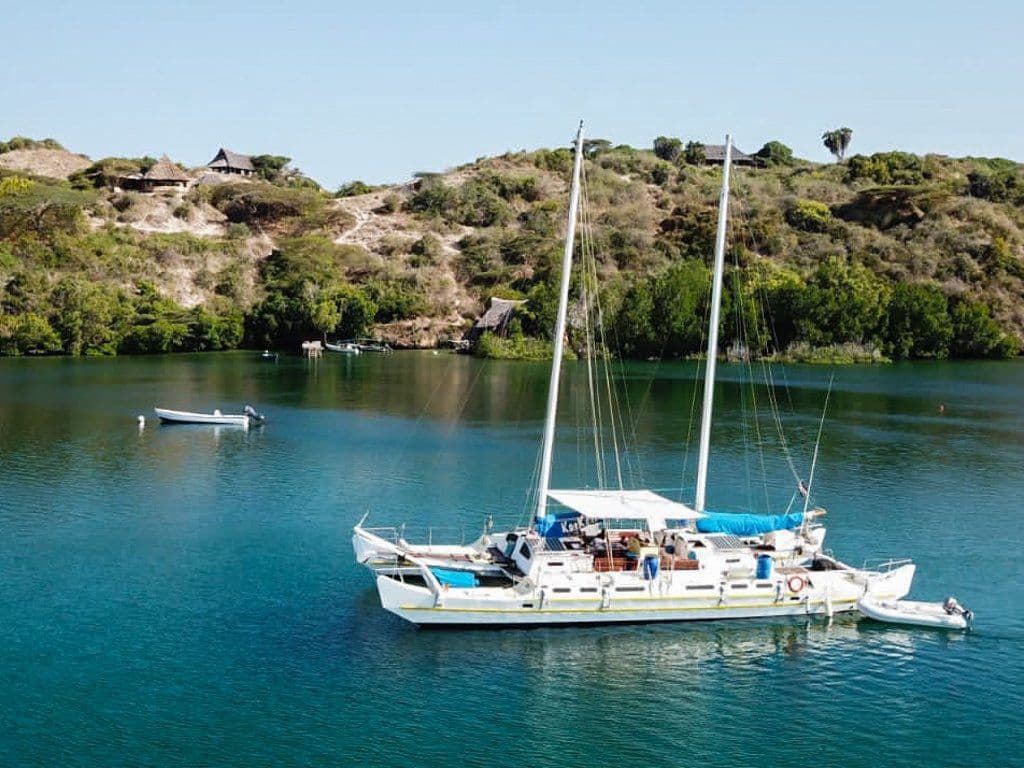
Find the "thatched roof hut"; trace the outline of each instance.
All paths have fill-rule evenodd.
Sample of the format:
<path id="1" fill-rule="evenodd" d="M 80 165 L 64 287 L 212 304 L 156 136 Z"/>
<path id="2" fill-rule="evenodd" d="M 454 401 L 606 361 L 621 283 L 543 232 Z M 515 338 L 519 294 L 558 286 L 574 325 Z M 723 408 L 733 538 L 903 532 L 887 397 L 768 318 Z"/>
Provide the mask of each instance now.
<path id="1" fill-rule="evenodd" d="M 217 154 L 207 165 L 210 169 L 219 173 L 232 174 L 247 176 L 253 175 L 255 171 L 251 156 L 236 153 L 221 147 Z"/>
<path id="2" fill-rule="evenodd" d="M 712 165 L 724 165 L 725 157 L 725 145 L 705 145 L 704 150 L 705 164 Z M 756 166 L 760 164 L 759 158 L 748 155 L 740 150 L 734 145 L 732 148 L 732 164 L 740 166 Z"/>
<path id="3" fill-rule="evenodd" d="M 476 322 L 463 338 L 472 344 L 476 343 L 486 331 L 501 336 L 507 335 L 508 328 L 517 308 L 526 303 L 521 300 L 510 300 L 492 297 L 488 309 Z"/>
<path id="4" fill-rule="evenodd" d="M 187 186 L 192 178 L 176 164 L 165 154 L 147 171 L 141 177 L 143 183 L 152 186 Z"/>

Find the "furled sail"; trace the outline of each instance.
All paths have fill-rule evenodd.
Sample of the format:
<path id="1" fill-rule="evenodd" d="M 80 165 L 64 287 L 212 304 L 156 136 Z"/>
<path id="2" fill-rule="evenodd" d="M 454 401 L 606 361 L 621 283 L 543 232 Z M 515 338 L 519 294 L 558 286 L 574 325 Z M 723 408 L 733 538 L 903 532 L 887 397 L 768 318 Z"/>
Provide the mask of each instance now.
<path id="1" fill-rule="evenodd" d="M 779 515 L 734 514 L 724 513 L 707 513 L 705 517 L 697 519 L 695 523 L 698 532 L 707 533 L 726 533 L 738 536 L 751 536 L 778 530 L 784 530 L 798 528 L 802 523 L 805 515 L 801 512 Z"/>

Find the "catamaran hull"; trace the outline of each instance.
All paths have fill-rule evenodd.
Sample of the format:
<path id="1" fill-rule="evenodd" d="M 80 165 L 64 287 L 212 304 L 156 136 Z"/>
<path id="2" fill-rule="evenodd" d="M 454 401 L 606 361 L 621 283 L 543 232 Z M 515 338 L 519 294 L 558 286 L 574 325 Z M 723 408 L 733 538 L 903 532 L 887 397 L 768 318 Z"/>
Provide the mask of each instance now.
<path id="1" fill-rule="evenodd" d="M 664 622 L 791 617 L 857 611 L 857 600 L 867 592 L 880 599 L 897 599 L 909 593 L 915 566 L 910 564 L 886 573 L 865 574 L 861 582 L 850 578 L 851 574 L 817 574 L 821 586 L 794 594 L 783 588 L 740 597 L 734 594 L 695 597 L 679 594 L 658 595 L 658 586 L 652 583 L 644 596 L 623 597 L 605 592 L 592 598 L 568 599 L 552 598 L 545 590 L 508 594 L 513 590 L 449 589 L 440 592 L 385 576 L 377 576 L 377 586 L 383 608 L 418 626 L 470 626 L 495 628 L 506 626 L 550 626 Z"/>

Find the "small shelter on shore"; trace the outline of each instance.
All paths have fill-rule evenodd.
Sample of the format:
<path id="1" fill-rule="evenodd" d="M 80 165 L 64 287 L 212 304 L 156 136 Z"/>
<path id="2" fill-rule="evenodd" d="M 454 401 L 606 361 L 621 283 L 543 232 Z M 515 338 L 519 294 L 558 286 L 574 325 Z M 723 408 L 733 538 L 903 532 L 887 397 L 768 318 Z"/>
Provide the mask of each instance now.
<path id="1" fill-rule="evenodd" d="M 249 177 L 255 175 L 255 167 L 250 156 L 233 152 L 224 148 L 220 148 L 217 154 L 206 166 L 214 172 Z"/>
<path id="2" fill-rule="evenodd" d="M 506 336 L 511 322 L 517 309 L 526 302 L 522 300 L 509 300 L 496 297 L 491 297 L 488 309 L 463 336 L 463 341 L 470 345 L 475 345 L 484 334 L 488 332 L 501 336 Z"/>

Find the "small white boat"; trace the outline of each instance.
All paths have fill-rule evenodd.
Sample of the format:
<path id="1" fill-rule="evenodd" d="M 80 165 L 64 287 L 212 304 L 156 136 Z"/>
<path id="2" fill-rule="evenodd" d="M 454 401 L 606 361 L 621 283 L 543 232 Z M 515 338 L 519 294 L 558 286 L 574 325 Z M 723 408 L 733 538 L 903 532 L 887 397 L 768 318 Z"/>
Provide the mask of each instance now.
<path id="1" fill-rule="evenodd" d="M 158 408 L 153 409 L 162 422 L 167 423 L 239 426 L 246 428 L 263 422 L 264 416 L 247 404 L 242 414 L 224 414 L 218 409 L 211 414 L 187 412 Z"/>
<path id="2" fill-rule="evenodd" d="M 325 346 L 329 351 L 346 354 L 361 354 L 362 351 L 359 345 L 352 342 L 347 342 L 335 343 L 325 342 Z"/>
<path id="3" fill-rule="evenodd" d="M 869 595 L 865 595 L 857 602 L 857 607 L 862 614 L 877 621 L 900 624 L 953 629 L 967 629 L 973 616 L 972 612 L 962 606 L 952 597 L 941 603 L 900 600 L 889 601 L 876 599 Z"/>

